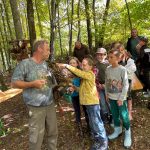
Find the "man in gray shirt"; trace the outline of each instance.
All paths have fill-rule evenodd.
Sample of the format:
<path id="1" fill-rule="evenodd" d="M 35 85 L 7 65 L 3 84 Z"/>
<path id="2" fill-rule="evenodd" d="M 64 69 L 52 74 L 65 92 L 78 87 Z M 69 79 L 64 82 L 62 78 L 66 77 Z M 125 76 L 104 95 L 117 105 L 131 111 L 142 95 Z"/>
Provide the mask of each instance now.
<path id="1" fill-rule="evenodd" d="M 53 78 L 53 76 L 45 61 L 49 58 L 50 52 L 49 46 L 47 41 L 45 40 L 39 40 L 34 43 L 33 48 L 34 52 L 33 53 L 33 57 L 24 60 L 16 67 L 12 77 L 12 86 L 16 88 L 20 88 L 23 89 L 23 98 L 29 110 L 29 150 L 40 150 L 43 140 L 44 132 L 46 128 L 47 133 L 48 143 L 48 150 L 56 150 L 57 140 L 57 124 L 55 106 L 53 100 L 52 88 L 53 84 L 52 82 Z"/>

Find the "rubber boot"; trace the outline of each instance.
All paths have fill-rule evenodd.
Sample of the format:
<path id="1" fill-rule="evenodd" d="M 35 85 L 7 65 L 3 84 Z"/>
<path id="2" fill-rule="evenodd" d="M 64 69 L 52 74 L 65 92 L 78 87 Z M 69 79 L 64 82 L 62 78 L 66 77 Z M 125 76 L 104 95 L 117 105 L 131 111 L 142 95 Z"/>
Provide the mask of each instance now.
<path id="1" fill-rule="evenodd" d="M 131 120 L 133 120 L 132 113 L 132 100 L 128 100 L 128 106 L 129 118 Z"/>
<path id="2" fill-rule="evenodd" d="M 118 137 L 122 132 L 122 127 L 115 127 L 114 130 L 114 132 L 110 135 L 108 137 L 109 140 L 112 140 Z"/>
<path id="3" fill-rule="evenodd" d="M 131 129 L 130 128 L 127 130 L 125 130 L 125 134 L 124 143 L 124 147 L 126 148 L 130 148 L 132 143 L 131 134 Z"/>

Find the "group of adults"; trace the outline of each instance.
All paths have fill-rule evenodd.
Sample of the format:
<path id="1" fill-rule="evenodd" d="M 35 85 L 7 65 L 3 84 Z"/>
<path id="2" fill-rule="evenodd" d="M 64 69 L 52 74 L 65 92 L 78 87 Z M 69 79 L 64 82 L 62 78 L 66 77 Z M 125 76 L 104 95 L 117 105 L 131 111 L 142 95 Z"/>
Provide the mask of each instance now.
<path id="1" fill-rule="evenodd" d="M 43 75 L 49 76 L 49 80 L 52 80 L 53 76 L 48 67 L 46 61 L 49 57 L 50 54 L 49 43 L 45 40 L 34 41 L 33 50 L 33 56 L 30 58 L 22 60 L 15 69 L 12 78 L 12 87 L 19 88 L 23 89 L 23 97 L 24 101 L 28 108 L 29 112 L 29 150 L 40 150 L 42 144 L 45 131 L 46 129 L 47 134 L 48 146 L 47 144 L 49 150 L 57 150 L 57 141 L 58 133 L 57 124 L 56 113 L 53 95 L 53 88 L 54 86 L 52 82 L 46 82 L 44 78 L 42 78 Z M 133 29 L 131 32 L 131 36 L 127 43 L 127 49 L 131 54 L 135 61 L 140 61 L 140 68 L 141 65 L 149 69 L 139 70 L 143 72 L 142 76 L 143 75 L 149 75 L 150 65 L 145 66 L 144 62 L 141 61 L 143 59 L 147 59 L 147 55 L 144 55 L 144 50 L 146 47 L 148 42 L 147 38 L 138 36 L 137 30 Z M 73 55 L 78 58 L 80 62 L 84 59 L 84 57 L 90 54 L 90 52 L 87 46 L 83 44 L 78 40 L 75 44 Z M 148 85 L 149 79 L 147 78 L 142 80 L 146 80 L 146 89 L 149 89 Z M 102 49 L 98 52 L 104 54 L 106 53 L 105 49 Z M 101 83 L 103 86 L 104 82 L 103 75 L 101 75 Z"/>

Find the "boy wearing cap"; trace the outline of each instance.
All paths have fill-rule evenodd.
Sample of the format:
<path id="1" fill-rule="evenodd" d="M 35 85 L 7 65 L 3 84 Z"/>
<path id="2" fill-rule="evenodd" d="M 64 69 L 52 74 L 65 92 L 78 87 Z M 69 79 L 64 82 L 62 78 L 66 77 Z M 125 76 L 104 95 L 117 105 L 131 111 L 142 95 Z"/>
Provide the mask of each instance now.
<path id="1" fill-rule="evenodd" d="M 99 93 L 100 97 L 101 113 L 102 119 L 104 122 L 105 124 L 106 122 L 108 117 L 109 111 L 106 101 L 105 96 L 104 83 L 105 85 L 105 72 L 108 65 L 109 65 L 107 59 L 106 61 L 107 56 L 107 52 L 106 49 L 102 48 L 98 48 L 96 54 L 97 63 L 96 64 L 96 68 L 98 69 L 97 78 L 96 76 L 97 80 L 97 86 Z"/>

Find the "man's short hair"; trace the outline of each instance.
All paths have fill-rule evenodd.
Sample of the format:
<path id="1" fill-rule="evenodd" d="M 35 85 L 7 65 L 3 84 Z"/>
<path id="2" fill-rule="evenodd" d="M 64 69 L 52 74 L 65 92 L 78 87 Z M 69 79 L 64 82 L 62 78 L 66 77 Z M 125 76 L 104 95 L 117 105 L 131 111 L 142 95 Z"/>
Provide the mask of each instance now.
<path id="1" fill-rule="evenodd" d="M 43 47 L 44 44 L 49 44 L 47 40 L 41 39 L 43 40 L 38 40 L 34 41 L 33 46 L 33 52 L 35 52 L 38 48 L 39 47 Z"/>

